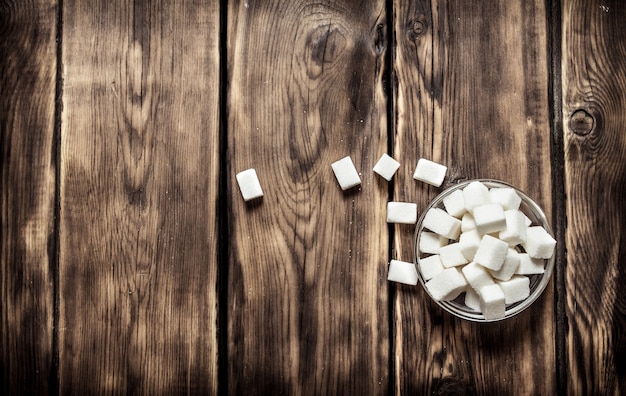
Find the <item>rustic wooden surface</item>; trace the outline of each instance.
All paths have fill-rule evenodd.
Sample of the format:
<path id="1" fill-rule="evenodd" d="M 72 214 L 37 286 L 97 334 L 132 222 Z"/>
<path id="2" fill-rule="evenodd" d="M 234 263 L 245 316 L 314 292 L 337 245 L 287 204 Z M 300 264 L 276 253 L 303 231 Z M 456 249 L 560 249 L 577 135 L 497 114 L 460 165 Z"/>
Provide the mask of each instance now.
<path id="1" fill-rule="evenodd" d="M 371 0 L 366 2 L 201 1 L 165 2 L 115 0 L 108 2 L 0 0 L 0 207 L 0 389 L 3 394 L 139 393 L 144 394 L 623 394 L 626 390 L 626 305 L 624 298 L 626 242 L 626 32 L 626 6 L 622 2 L 569 0 L 492 2 Z M 554 280 L 531 309 L 503 323 L 482 325 L 456 320 L 429 301 L 421 288 L 386 281 L 389 259 L 412 260 L 413 226 L 386 224 L 386 201 L 415 201 L 421 209 L 441 190 L 411 179 L 418 158 L 427 157 L 450 167 L 444 186 L 470 178 L 498 178 L 516 185 L 538 200 L 551 220 L 558 242 Z M 342 193 L 329 164 L 349 154 L 363 178 L 361 187 Z M 260 201 L 244 203 L 235 180 L 236 172 L 256 167 L 265 195 Z M 390 184 L 370 171 L 382 153 L 390 153 L 403 164 Z"/>

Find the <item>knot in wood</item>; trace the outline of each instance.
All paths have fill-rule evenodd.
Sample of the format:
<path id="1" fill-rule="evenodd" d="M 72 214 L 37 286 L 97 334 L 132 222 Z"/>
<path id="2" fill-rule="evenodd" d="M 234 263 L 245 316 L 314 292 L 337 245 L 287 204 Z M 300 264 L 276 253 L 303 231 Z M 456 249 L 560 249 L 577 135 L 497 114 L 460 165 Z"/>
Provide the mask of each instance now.
<path id="1" fill-rule="evenodd" d="M 419 15 L 417 18 L 409 23 L 408 35 L 410 40 L 414 41 L 420 36 L 425 33 L 428 27 L 427 24 L 426 19 L 424 15 Z"/>
<path id="2" fill-rule="evenodd" d="M 575 134 L 583 136 L 591 133 L 594 129 L 596 124 L 596 120 L 590 113 L 583 109 L 578 109 L 571 115 L 569 123 L 569 127 L 571 131 Z"/>

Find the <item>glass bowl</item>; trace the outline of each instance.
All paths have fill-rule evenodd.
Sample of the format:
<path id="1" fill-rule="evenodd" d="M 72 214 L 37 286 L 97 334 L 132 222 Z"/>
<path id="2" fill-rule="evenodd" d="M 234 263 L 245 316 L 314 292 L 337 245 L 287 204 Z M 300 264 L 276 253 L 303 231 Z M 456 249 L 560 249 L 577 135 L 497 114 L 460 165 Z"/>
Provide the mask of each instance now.
<path id="1" fill-rule="evenodd" d="M 522 191 L 515 187 L 502 181 L 487 179 L 474 179 L 461 182 L 447 188 L 431 201 L 421 214 L 416 227 L 414 238 L 414 251 L 415 257 L 414 261 L 417 269 L 418 279 L 426 292 L 437 305 L 453 315 L 466 320 L 478 322 L 491 322 L 503 320 L 514 316 L 529 307 L 543 292 L 550 280 L 554 268 L 555 258 L 555 252 L 550 259 L 545 259 L 543 274 L 527 275 L 530 281 L 530 294 L 526 299 L 506 306 L 505 316 L 497 319 L 487 319 L 480 313 L 464 305 L 465 292 L 452 301 L 439 301 L 434 299 L 425 285 L 426 282 L 420 270 L 420 260 L 430 255 L 419 251 L 419 242 L 421 234 L 425 229 L 423 223 L 426 213 L 433 208 L 444 209 L 443 200 L 455 191 L 463 188 L 472 182 L 479 181 L 489 188 L 498 187 L 513 188 L 522 200 L 519 208 L 530 220 L 532 225 L 541 226 L 554 238 L 550 225 L 541 207 Z"/>

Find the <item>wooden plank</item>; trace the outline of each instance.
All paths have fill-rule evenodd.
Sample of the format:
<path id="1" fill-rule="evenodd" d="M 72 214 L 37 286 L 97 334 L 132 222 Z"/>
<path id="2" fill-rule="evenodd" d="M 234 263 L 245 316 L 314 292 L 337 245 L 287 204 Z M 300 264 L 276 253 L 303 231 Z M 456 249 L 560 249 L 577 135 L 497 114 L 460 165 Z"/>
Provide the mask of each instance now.
<path id="1" fill-rule="evenodd" d="M 397 116 L 394 146 L 394 153 L 404 164 L 395 185 L 394 199 L 417 202 L 420 210 L 444 187 L 461 180 L 476 178 L 496 178 L 517 186 L 536 199 L 551 218 L 550 123 L 549 118 L 546 8 L 543 1 L 481 2 L 395 1 L 394 31 L 398 42 L 393 64 L 398 85 L 394 98 L 394 112 Z M 549 285 L 541 298 L 527 311 L 505 322 L 485 325 L 467 322 L 454 318 L 436 306 L 421 288 L 399 287 L 394 303 L 395 342 L 394 358 L 396 394 L 464 393 L 493 394 L 552 394 L 556 392 L 553 290 Z M 448 165 L 447 179 L 442 188 L 429 187 L 410 178 L 420 156 Z M 394 247 L 397 252 L 409 252 L 412 248 L 412 230 L 395 233 Z M 529 382 L 528 378 L 542 378 Z"/>
<path id="2" fill-rule="evenodd" d="M 626 210 L 623 203 L 626 195 L 626 135 L 623 128 L 626 123 L 626 67 L 626 34 L 623 29 L 626 18 L 626 4 L 618 1 L 582 1 L 568 0 L 562 4 L 562 109 L 564 130 L 565 176 L 567 227 L 566 235 L 567 263 L 565 274 L 567 329 L 566 339 L 567 365 L 567 394 L 623 394 L 626 390 L 626 306 L 624 302 L 626 279 Z"/>
<path id="3" fill-rule="evenodd" d="M 56 373 L 53 348 L 55 248 L 54 221 L 56 150 L 54 135 L 55 127 L 56 35 L 57 5 L 55 1 L 5 2 L 0 6 L 0 184 L 1 231 L 0 240 L 0 393 L 5 394 L 47 394 L 50 390 L 54 392 Z"/>
<path id="4" fill-rule="evenodd" d="M 143 393 L 148 394 L 215 393 L 217 389 L 217 348 L 216 321 L 217 233 L 216 207 L 219 176 L 219 36 L 219 9 L 215 1 L 154 2 L 146 1 L 108 1 L 91 4 L 71 0 L 63 2 L 63 97 L 61 179 L 60 266 L 60 393 Z"/>
<path id="5" fill-rule="evenodd" d="M 228 392 L 234 394 L 382 394 L 388 391 L 388 326 L 387 287 L 388 235 L 386 219 L 387 182 L 374 175 L 371 168 L 386 149 L 386 103 L 382 82 L 385 42 L 385 1 L 341 2 L 330 4 L 302 1 L 242 2 L 229 2 L 228 19 L 229 90 L 228 108 L 229 196 L 232 215 L 228 307 Z M 362 178 L 362 186 L 342 193 L 330 167 L 331 163 L 349 154 Z M 261 201 L 245 204 L 238 190 L 234 175 L 248 168 L 256 168 L 265 194 Z"/>

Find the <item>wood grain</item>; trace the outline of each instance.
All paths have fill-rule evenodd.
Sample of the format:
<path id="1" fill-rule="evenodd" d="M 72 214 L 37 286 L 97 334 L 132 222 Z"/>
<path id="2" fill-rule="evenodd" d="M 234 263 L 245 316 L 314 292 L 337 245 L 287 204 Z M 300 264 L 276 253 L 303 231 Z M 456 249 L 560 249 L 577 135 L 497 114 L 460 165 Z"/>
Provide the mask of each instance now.
<path id="1" fill-rule="evenodd" d="M 395 0 L 394 30 L 397 43 L 394 64 L 397 85 L 394 97 L 394 114 L 397 120 L 394 136 L 394 153 L 404 164 L 395 185 L 394 199 L 417 202 L 421 210 L 442 188 L 461 180 L 476 178 L 496 178 L 518 186 L 536 200 L 551 218 L 551 180 L 546 9 L 544 2 L 462 2 L 417 1 L 411 4 Z M 454 393 L 459 394 L 552 394 L 556 393 L 553 291 L 550 285 L 539 300 L 527 311 L 505 322 L 485 325 L 465 322 L 454 318 L 437 307 L 420 288 L 399 288 L 394 304 L 396 394 Z M 447 180 L 441 188 L 429 187 L 410 178 L 420 156 L 448 166 Z M 412 229 L 395 233 L 394 248 L 397 253 L 408 254 L 412 251 Z M 542 381 L 528 381 L 539 377 Z"/>
<path id="2" fill-rule="evenodd" d="M 217 190 L 219 178 L 219 9 L 215 1 L 189 1 L 170 3 L 143 1 L 112 1 L 92 3 L 63 1 L 63 86 L 60 252 L 60 393 L 139 393 L 144 394 L 213 393 L 217 391 L 216 281 L 217 273 Z"/>
<path id="3" fill-rule="evenodd" d="M 562 3 L 562 68 L 565 174 L 567 229 L 566 233 L 567 265 L 565 271 L 567 330 L 566 338 L 567 354 L 567 393 L 572 394 L 624 394 L 626 390 L 626 305 L 624 298 L 626 279 L 626 208 L 623 201 L 626 196 L 626 135 L 623 130 L 626 123 L 626 38 L 623 31 L 626 18 L 626 4 L 618 1 L 569 1 Z"/>
<path id="4" fill-rule="evenodd" d="M 0 259 L 0 393 L 5 394 L 47 394 L 50 390 L 54 391 L 55 376 L 53 340 L 55 252 L 54 218 L 56 155 L 55 135 L 56 25 L 56 1 L 29 2 L 15 1 L 1 1 L 0 6 L 0 204 L 1 212 Z"/>
<path id="5" fill-rule="evenodd" d="M 386 149 L 386 102 L 382 84 L 386 40 L 385 1 L 320 3 L 302 1 L 230 2 L 228 16 L 228 141 L 231 242 L 228 300 L 228 391 L 233 394 L 385 394 L 388 389 L 388 318 L 387 295 L 388 229 L 386 223 L 387 182 L 375 176 L 371 168 Z M 249 168 L 256 168 L 265 194 L 261 201 L 245 204 L 238 190 L 234 174 Z M 362 179 L 362 186 L 343 193 L 333 174 L 330 163 L 350 155 Z"/>

